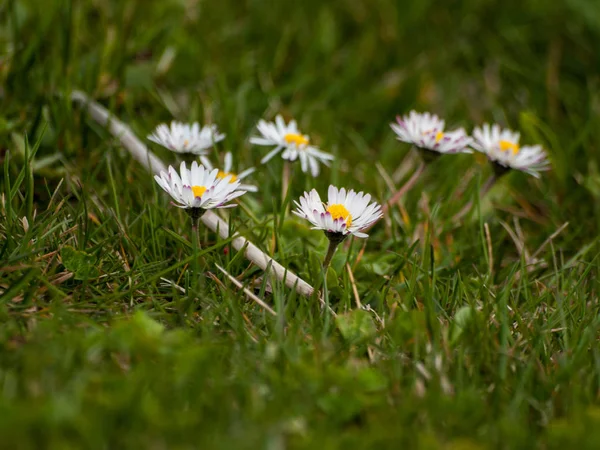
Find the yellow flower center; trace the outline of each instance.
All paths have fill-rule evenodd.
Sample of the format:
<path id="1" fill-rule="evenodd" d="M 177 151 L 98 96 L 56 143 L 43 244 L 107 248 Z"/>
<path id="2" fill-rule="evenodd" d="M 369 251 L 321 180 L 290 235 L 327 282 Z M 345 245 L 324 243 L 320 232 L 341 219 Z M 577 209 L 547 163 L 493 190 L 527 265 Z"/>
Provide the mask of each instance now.
<path id="1" fill-rule="evenodd" d="M 520 148 L 518 144 L 509 141 L 503 140 L 502 139 L 499 143 L 500 150 L 504 152 L 505 151 L 511 150 L 514 155 L 515 153 L 515 155 L 519 152 Z"/>
<path id="2" fill-rule="evenodd" d="M 229 183 L 233 183 L 237 180 L 237 176 L 233 173 L 229 172 L 225 172 L 221 170 L 218 171 L 217 178 L 219 179 L 223 179 L 229 176 L 231 176 Z"/>
<path id="3" fill-rule="evenodd" d="M 192 190 L 194 195 L 194 197 L 202 197 L 202 194 L 203 196 L 207 189 L 207 188 L 203 186 L 192 186 Z"/>
<path id="4" fill-rule="evenodd" d="M 303 145 L 307 145 L 309 143 L 309 139 L 304 136 L 300 134 L 294 133 L 289 133 L 284 136 L 284 140 L 289 144 L 294 144 L 297 146 Z"/>
<path id="5" fill-rule="evenodd" d="M 327 210 L 331 215 L 334 220 L 340 218 L 344 219 L 348 228 L 352 225 L 352 217 L 351 215 L 344 205 L 340 204 L 333 204 L 328 207 Z"/>
<path id="6" fill-rule="evenodd" d="M 442 131 L 438 131 L 435 135 L 435 142 L 438 143 L 444 137 L 444 133 Z M 434 129 L 430 129 L 422 132 L 422 136 L 424 136 L 429 135 L 429 134 L 434 132 Z"/>
<path id="7" fill-rule="evenodd" d="M 184 143 L 184 147 L 187 147 L 189 144 L 189 140 L 187 139 L 185 139 L 183 145 Z"/>

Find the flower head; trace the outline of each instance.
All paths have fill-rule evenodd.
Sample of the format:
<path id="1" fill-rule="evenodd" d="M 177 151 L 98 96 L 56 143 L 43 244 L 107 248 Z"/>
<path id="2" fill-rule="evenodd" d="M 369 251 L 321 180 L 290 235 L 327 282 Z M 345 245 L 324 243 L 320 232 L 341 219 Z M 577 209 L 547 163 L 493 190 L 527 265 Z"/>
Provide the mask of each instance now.
<path id="1" fill-rule="evenodd" d="M 239 173 L 232 172 L 233 160 L 231 152 L 226 152 L 224 159 L 224 163 L 223 170 L 218 170 L 217 178 L 222 179 L 230 175 L 230 183 L 233 183 L 238 180 L 242 180 L 246 177 L 254 172 L 256 168 L 250 168 L 243 171 Z M 239 189 L 246 191 L 253 192 L 258 192 L 258 187 L 253 185 L 247 184 L 239 184 Z M 208 170 L 214 170 L 212 165 L 207 159 L 204 163 L 204 164 Z"/>
<path id="2" fill-rule="evenodd" d="M 402 117 L 397 116 L 397 123 L 389 124 L 397 136 L 397 140 L 412 144 L 420 149 L 441 154 L 466 153 L 472 153 L 468 147 L 471 142 L 471 138 L 467 134 L 463 128 L 461 128 L 451 131 L 444 131 L 445 122 L 436 115 L 428 113 L 418 113 L 412 110 L 409 114 Z"/>
<path id="3" fill-rule="evenodd" d="M 328 202 L 324 204 L 321 200 L 319 195 L 315 189 L 304 193 L 299 202 L 295 202 L 297 208 L 293 213 L 308 220 L 313 225 L 313 229 L 318 229 L 344 237 L 350 233 L 361 238 L 368 237 L 361 231 L 368 228 L 383 216 L 381 206 L 375 202 L 371 202 L 371 195 L 361 192 L 357 193 L 353 190 L 339 189 L 333 186 L 329 186 L 328 195 Z"/>
<path id="4" fill-rule="evenodd" d="M 225 135 L 218 132 L 217 125 L 205 125 L 202 129 L 196 121 L 192 125 L 174 121 L 169 125 L 163 123 L 157 126 L 156 130 L 147 138 L 151 141 L 157 143 L 174 152 L 179 153 L 191 153 L 197 155 L 205 155 L 207 150 L 215 143 L 224 139 Z"/>
<path id="5" fill-rule="evenodd" d="M 175 206 L 186 209 L 205 210 L 215 208 L 223 208 L 232 207 L 236 205 L 227 203 L 247 192 L 241 189 L 239 180 L 232 181 L 233 175 L 219 178 L 219 169 L 208 170 L 203 166 L 194 161 L 188 171 L 185 162 L 181 162 L 180 173 L 170 165 L 168 169 L 168 173 L 163 171 L 154 177 L 159 186 L 169 194 L 174 201 Z"/>
<path id="6" fill-rule="evenodd" d="M 502 171 L 510 169 L 516 169 L 530 174 L 539 178 L 539 171 L 549 170 L 549 162 L 546 153 L 540 145 L 528 146 L 520 146 L 519 142 L 520 138 L 520 134 L 507 129 L 503 129 L 497 124 L 492 125 L 484 124 L 483 127 L 476 127 L 473 132 L 473 141 L 471 145 L 474 149 L 484 154 Z"/>
<path id="7" fill-rule="evenodd" d="M 256 127 L 262 136 L 256 137 L 251 137 L 250 142 L 257 145 L 270 146 L 275 146 L 275 148 L 262 158 L 261 163 L 266 163 L 278 153 L 283 150 L 282 158 L 291 161 L 300 160 L 302 171 L 306 173 L 309 169 L 313 177 L 319 176 L 319 162 L 328 165 L 328 162 L 334 159 L 333 155 L 323 152 L 316 147 L 310 144 L 310 138 L 299 131 L 295 120 L 291 120 L 287 125 L 282 117 L 279 115 L 275 118 L 275 122 L 267 122 L 261 119 Z"/>

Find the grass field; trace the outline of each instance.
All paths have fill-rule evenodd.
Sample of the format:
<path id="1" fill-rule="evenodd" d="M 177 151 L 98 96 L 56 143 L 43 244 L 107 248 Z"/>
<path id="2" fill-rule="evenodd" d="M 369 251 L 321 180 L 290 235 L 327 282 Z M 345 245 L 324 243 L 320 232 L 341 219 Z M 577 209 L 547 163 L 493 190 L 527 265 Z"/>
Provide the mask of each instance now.
<path id="1" fill-rule="evenodd" d="M 600 7 L 595 0 L 446 0 L 217 1 L 47 0 L 10 0 L 0 3 L 0 446 L 4 449 L 365 448 L 482 449 L 600 448 L 599 245 L 600 206 L 599 130 L 600 124 Z M 241 197 L 239 206 L 225 214 L 231 227 L 312 285 L 326 284 L 326 299 L 337 316 L 267 275 L 206 227 L 200 227 L 201 251 L 193 260 L 191 223 L 116 139 L 68 100 L 73 89 L 81 89 L 129 125 L 142 140 L 160 122 L 173 120 L 215 122 L 227 135 L 214 154 L 232 151 L 239 168 L 259 167 L 251 179 L 261 190 Z M 323 194 L 330 183 L 368 192 L 383 204 L 410 177 L 420 161 L 409 145 L 397 141 L 388 123 L 412 109 L 435 112 L 457 127 L 496 122 L 520 131 L 524 142 L 544 145 L 553 165 L 540 179 L 516 172 L 504 176 L 479 202 L 478 192 L 492 169 L 476 155 L 444 156 L 429 165 L 415 185 L 363 239 L 347 239 L 338 251 L 324 281 L 321 269 L 327 238 L 290 213 L 292 200 L 313 187 Z M 335 161 L 315 179 L 293 166 L 289 198 L 282 198 L 282 159 L 259 165 L 267 149 L 248 144 L 260 117 L 270 120 L 278 113 L 296 120 Z M 272 316 L 232 284 L 214 265 L 221 265 L 278 312 Z M 150 148 L 167 163 L 176 163 L 177 156 L 151 143 Z M 471 200 L 474 210 L 458 223 L 451 219 Z"/>

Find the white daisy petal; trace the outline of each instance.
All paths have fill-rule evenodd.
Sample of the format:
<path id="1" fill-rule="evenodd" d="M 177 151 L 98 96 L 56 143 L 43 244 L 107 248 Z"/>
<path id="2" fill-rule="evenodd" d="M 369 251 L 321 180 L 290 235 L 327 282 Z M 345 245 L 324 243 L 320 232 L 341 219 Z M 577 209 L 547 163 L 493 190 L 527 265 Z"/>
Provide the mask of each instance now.
<path id="1" fill-rule="evenodd" d="M 291 148 L 285 148 L 285 149 L 282 153 L 282 158 L 289 161 L 294 161 L 299 158 L 298 157 L 298 153 L 295 149 Z"/>
<path id="2" fill-rule="evenodd" d="M 277 153 L 283 149 L 281 156 L 283 160 L 293 161 L 300 160 L 302 171 L 311 173 L 315 178 L 319 173 L 319 163 L 325 164 L 334 159 L 334 155 L 324 152 L 309 144 L 310 140 L 309 136 L 302 134 L 298 129 L 296 121 L 292 119 L 287 125 L 281 115 L 277 115 L 274 122 L 267 122 L 261 119 L 257 125 L 257 129 L 261 136 L 254 136 L 250 138 L 250 143 L 257 145 L 268 146 L 275 146 L 275 149 L 268 153 L 260 162 L 264 164 L 274 157 Z"/>
<path id="3" fill-rule="evenodd" d="M 398 116 L 396 123 L 389 124 L 397 136 L 398 140 L 411 144 L 421 149 L 443 154 L 466 153 L 471 153 L 469 146 L 472 140 L 462 128 L 451 131 L 444 131 L 445 122 L 435 115 L 428 113 L 418 113 L 412 110 L 409 114 L 402 117 Z"/>
<path id="4" fill-rule="evenodd" d="M 242 179 L 250 175 L 255 172 L 256 168 L 252 167 L 241 172 L 237 175 L 239 179 Z"/>
<path id="5" fill-rule="evenodd" d="M 317 159 L 313 156 L 312 155 L 308 155 L 307 157 L 311 172 L 311 175 L 316 178 L 319 175 L 320 171 L 319 165 Z"/>
<path id="6" fill-rule="evenodd" d="M 257 186 L 246 184 L 240 184 L 239 188 L 242 190 L 249 192 L 258 192 L 258 190 L 259 190 Z"/>
<path id="7" fill-rule="evenodd" d="M 230 172 L 232 168 L 232 166 L 233 160 L 231 152 L 227 152 L 225 155 L 224 160 L 224 171 L 226 172 Z"/>
<path id="8" fill-rule="evenodd" d="M 219 170 L 215 169 L 209 172 L 202 166 L 193 161 L 191 169 L 187 169 L 185 162 L 182 162 L 179 173 L 170 165 L 167 173 L 162 171 L 160 177 L 156 176 L 154 178 L 161 188 L 170 194 L 176 206 L 188 209 L 193 208 L 209 209 L 227 207 L 232 200 L 244 194 L 246 190 L 242 189 L 239 181 L 234 180 L 233 175 L 225 177 L 219 177 Z"/>
<path id="9" fill-rule="evenodd" d="M 281 151 L 283 147 L 281 146 L 277 146 L 275 149 L 270 152 L 264 157 L 261 159 L 261 163 L 263 164 L 267 162 L 274 157 L 277 153 Z"/>
<path id="10" fill-rule="evenodd" d="M 204 165 L 208 170 L 212 170 L 213 167 L 212 164 L 208 158 L 204 155 L 200 155 L 199 159 L 203 166 Z"/>
<path id="11" fill-rule="evenodd" d="M 206 154 L 206 150 L 216 143 L 224 139 L 225 135 L 218 132 L 216 125 L 206 125 L 201 128 L 197 121 L 190 125 L 179 122 L 172 121 L 170 125 L 164 124 L 158 125 L 154 132 L 146 137 L 151 141 L 156 143 L 176 153 L 191 153 L 197 155 L 202 155 Z"/>
<path id="12" fill-rule="evenodd" d="M 165 178 L 161 176 L 155 175 L 154 178 L 155 180 L 161 188 L 167 192 L 170 192 L 171 189 L 169 185 L 165 180 Z"/>
<path id="13" fill-rule="evenodd" d="M 224 155 L 223 162 L 223 170 L 215 169 L 210 162 L 202 169 L 204 174 L 203 179 L 195 184 L 206 185 L 214 185 L 217 193 L 226 188 L 228 184 L 238 183 L 240 190 L 254 192 L 259 191 L 257 187 L 250 184 L 240 184 L 240 180 L 247 177 L 255 171 L 255 168 L 249 168 L 237 174 L 232 171 L 233 163 L 233 157 L 230 151 Z"/>
<path id="14" fill-rule="evenodd" d="M 305 153 L 303 152 L 298 154 L 301 164 L 301 168 L 303 172 L 307 172 L 308 164 L 308 155 Z"/>
<path id="15" fill-rule="evenodd" d="M 497 123 L 492 126 L 486 123 L 481 127 L 476 127 L 473 132 L 473 140 L 470 146 L 477 151 L 483 153 L 498 167 L 522 171 L 539 178 L 539 172 L 550 169 L 550 163 L 544 150 L 540 145 L 528 146 L 520 146 L 519 142 L 520 138 L 520 133 L 507 129 L 502 129 Z"/>
<path id="16" fill-rule="evenodd" d="M 267 146 L 276 144 L 275 140 L 270 139 L 254 137 L 250 137 L 250 142 L 251 144 L 260 145 L 265 145 Z"/>
<path id="17" fill-rule="evenodd" d="M 329 186 L 328 193 L 328 202 L 324 205 L 319 195 L 315 189 L 304 193 L 299 200 L 294 202 L 296 207 L 294 214 L 307 220 L 312 224 L 314 229 L 319 229 L 327 232 L 345 235 L 352 234 L 358 237 L 368 237 L 363 231 L 369 227 L 382 217 L 381 206 L 375 202 L 369 203 L 371 196 L 351 190 L 339 189 L 333 186 Z"/>

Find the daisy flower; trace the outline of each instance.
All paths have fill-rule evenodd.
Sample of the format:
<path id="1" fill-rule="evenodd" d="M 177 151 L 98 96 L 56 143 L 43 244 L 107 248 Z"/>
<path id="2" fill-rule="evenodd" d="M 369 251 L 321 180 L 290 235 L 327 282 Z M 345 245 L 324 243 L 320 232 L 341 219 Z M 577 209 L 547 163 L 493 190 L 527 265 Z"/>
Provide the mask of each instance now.
<path id="1" fill-rule="evenodd" d="M 396 123 L 391 123 L 390 126 L 397 136 L 398 140 L 411 144 L 424 151 L 422 154 L 426 159 L 427 156 L 434 157 L 440 154 L 471 153 L 471 151 L 468 147 L 472 140 L 467 134 L 465 130 L 461 128 L 451 131 L 444 131 L 445 122 L 436 115 L 428 113 L 418 113 L 412 110 L 409 114 L 402 117 L 398 116 Z"/>
<path id="2" fill-rule="evenodd" d="M 226 152 L 224 159 L 224 165 L 223 170 L 218 170 L 217 178 L 222 179 L 230 175 L 230 183 L 233 183 L 238 180 L 242 180 L 246 177 L 254 172 L 256 168 L 250 168 L 236 174 L 231 171 L 233 163 L 232 162 L 232 156 L 231 152 Z M 239 189 L 251 192 L 258 192 L 258 187 L 253 185 L 247 184 L 240 184 Z M 205 165 L 208 170 L 213 170 L 213 165 L 207 160 Z"/>
<path id="3" fill-rule="evenodd" d="M 549 170 L 549 163 L 546 152 L 540 145 L 526 146 L 520 146 L 519 142 L 520 138 L 520 133 L 512 131 L 508 129 L 503 129 L 497 124 L 492 125 L 484 124 L 483 127 L 476 127 L 473 132 L 473 140 L 471 147 L 480 152 L 486 154 L 489 159 L 494 165 L 495 171 L 497 175 L 501 175 L 510 169 L 514 169 L 525 172 L 539 178 L 539 171 Z"/>
<path id="4" fill-rule="evenodd" d="M 329 186 L 327 203 L 323 203 L 319 195 L 315 189 L 304 193 L 299 202 L 295 201 L 296 209 L 294 214 L 307 220 L 313 225 L 313 229 L 323 230 L 330 242 L 328 252 L 323 265 L 327 268 L 338 245 L 350 234 L 360 238 L 369 237 L 362 231 L 367 229 L 383 216 L 381 206 L 375 202 L 371 202 L 371 195 L 361 192 L 357 193 L 353 190 L 339 189 L 333 186 Z"/>
<path id="5" fill-rule="evenodd" d="M 302 171 L 306 173 L 309 169 L 313 177 L 318 176 L 320 171 L 319 162 L 328 165 L 329 161 L 334 159 L 333 155 L 326 153 L 311 145 L 309 136 L 302 134 L 298 129 L 296 121 L 292 119 L 287 125 L 280 114 L 275 118 L 275 122 L 268 122 L 264 120 L 260 120 L 257 127 L 261 135 L 260 137 L 251 137 L 249 141 L 253 144 L 267 146 L 275 146 L 275 148 L 262 158 L 261 163 L 266 163 L 278 153 L 283 150 L 282 158 L 286 160 L 293 161 L 300 160 Z"/>
<path id="6" fill-rule="evenodd" d="M 175 206 L 185 209 L 195 222 L 207 209 L 233 207 L 237 205 L 228 203 L 247 192 L 241 189 L 239 180 L 233 180 L 232 174 L 220 178 L 218 169 L 209 170 L 195 161 L 191 164 L 191 169 L 187 169 L 185 161 L 181 163 L 180 172 L 171 166 L 168 167 L 168 172 L 161 171 L 160 176 L 156 174 L 154 178 L 161 188 L 167 192 L 173 199 Z"/>
<path id="7" fill-rule="evenodd" d="M 205 125 L 202 129 L 196 121 L 190 125 L 172 120 L 170 126 L 164 123 L 159 125 L 152 134 L 147 136 L 149 140 L 158 144 L 176 153 L 189 153 L 202 156 L 206 154 L 206 150 L 214 144 L 224 139 L 226 135 L 219 133 L 216 125 Z"/>

